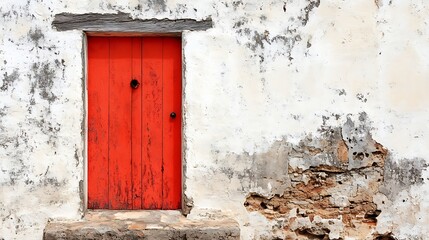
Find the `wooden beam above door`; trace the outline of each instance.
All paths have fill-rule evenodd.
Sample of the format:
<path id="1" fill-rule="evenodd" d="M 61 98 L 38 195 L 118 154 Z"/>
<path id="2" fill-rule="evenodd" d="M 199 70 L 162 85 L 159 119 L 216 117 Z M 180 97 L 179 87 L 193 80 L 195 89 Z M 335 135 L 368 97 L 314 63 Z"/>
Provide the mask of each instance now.
<path id="1" fill-rule="evenodd" d="M 197 31 L 203 31 L 212 28 L 213 24 L 211 19 L 198 20 L 192 19 L 133 19 L 130 14 L 119 12 L 120 13 L 112 14 L 88 13 L 82 14 L 64 13 L 56 14 L 52 24 L 53 27 L 59 31 L 76 30 L 80 30 L 98 35 L 97 33 L 110 34 L 125 33 L 137 35 L 159 34 L 180 35 L 184 30 Z"/>

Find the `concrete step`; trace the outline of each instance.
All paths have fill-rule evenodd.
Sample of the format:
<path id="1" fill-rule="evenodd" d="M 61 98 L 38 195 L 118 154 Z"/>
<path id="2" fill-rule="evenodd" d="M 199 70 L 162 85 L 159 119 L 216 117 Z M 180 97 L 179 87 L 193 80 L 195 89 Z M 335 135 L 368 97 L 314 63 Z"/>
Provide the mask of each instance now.
<path id="1" fill-rule="evenodd" d="M 198 219 L 189 219 L 184 216 L 178 211 L 127 211 L 103 210 L 101 211 L 91 211 L 85 214 L 85 217 L 80 221 L 52 221 L 48 223 L 44 230 L 44 240 L 80 240 L 86 239 L 99 240 L 124 239 L 135 240 L 139 239 L 156 240 L 173 240 L 177 239 L 196 240 L 214 239 L 221 240 L 240 240 L 240 232 L 238 223 L 232 219 L 224 217 L 210 217 Z"/>

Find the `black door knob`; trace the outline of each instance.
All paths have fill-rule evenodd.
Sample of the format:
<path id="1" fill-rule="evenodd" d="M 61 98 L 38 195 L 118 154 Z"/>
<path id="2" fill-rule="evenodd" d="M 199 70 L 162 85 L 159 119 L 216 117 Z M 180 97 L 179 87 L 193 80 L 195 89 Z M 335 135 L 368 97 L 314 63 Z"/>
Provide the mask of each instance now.
<path id="1" fill-rule="evenodd" d="M 170 117 L 174 119 L 176 117 L 176 113 L 175 112 L 171 112 L 170 115 Z"/>
<path id="2" fill-rule="evenodd" d="M 138 88 L 140 84 L 138 80 L 134 79 L 130 82 L 130 86 L 134 89 Z"/>

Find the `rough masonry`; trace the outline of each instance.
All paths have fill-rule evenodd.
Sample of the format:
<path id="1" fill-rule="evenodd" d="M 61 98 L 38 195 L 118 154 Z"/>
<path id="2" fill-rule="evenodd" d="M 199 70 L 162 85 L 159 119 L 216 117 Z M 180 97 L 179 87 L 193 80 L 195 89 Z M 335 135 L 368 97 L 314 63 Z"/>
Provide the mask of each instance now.
<path id="1" fill-rule="evenodd" d="M 266 196 L 256 193 L 250 193 L 243 205 L 250 211 L 258 211 L 269 219 L 278 221 L 285 234 L 280 239 L 336 239 L 354 236 L 361 238 L 367 238 L 372 234 L 376 234 L 375 227 L 381 211 L 373 197 L 380 193 L 380 189 L 384 182 L 384 171 L 389 172 L 393 170 L 385 166 L 387 161 L 393 161 L 389 157 L 388 150 L 373 139 L 369 131 L 366 114 L 362 113 L 359 118 L 361 122 L 355 123 L 348 119 L 342 128 L 321 127 L 321 138 L 307 137 L 295 146 L 290 144 L 284 160 L 289 162 L 287 179 L 290 184 L 281 194 Z"/>

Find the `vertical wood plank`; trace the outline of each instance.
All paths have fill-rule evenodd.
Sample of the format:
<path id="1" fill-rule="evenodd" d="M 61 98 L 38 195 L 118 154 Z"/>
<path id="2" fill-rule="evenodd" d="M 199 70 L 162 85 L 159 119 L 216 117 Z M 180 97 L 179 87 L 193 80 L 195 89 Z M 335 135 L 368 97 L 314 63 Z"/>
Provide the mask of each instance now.
<path id="1" fill-rule="evenodd" d="M 182 173 L 181 154 L 181 108 L 182 104 L 181 101 L 182 87 L 181 82 L 182 78 L 181 73 L 181 38 L 163 38 L 163 125 L 163 204 L 162 209 L 179 209 L 181 205 L 181 177 Z M 172 112 L 176 113 L 176 117 L 171 119 L 170 115 Z"/>
<path id="2" fill-rule="evenodd" d="M 109 121 L 109 191 L 110 209 L 128 209 L 132 208 L 131 164 L 131 90 L 130 83 L 132 76 L 131 68 L 132 64 L 132 45 L 131 38 L 111 38 L 110 43 L 110 80 L 109 103 L 110 108 Z"/>
<path id="3" fill-rule="evenodd" d="M 141 128 L 142 124 L 142 87 L 142 75 L 141 77 L 142 69 L 142 62 L 141 58 L 142 48 L 141 49 L 142 39 L 137 37 L 132 39 L 132 79 L 138 80 L 140 82 L 140 86 L 136 89 L 132 89 L 132 108 L 131 112 L 132 136 L 131 145 L 132 143 L 132 164 L 131 168 L 132 176 L 132 209 L 142 209 L 142 188 L 141 183 L 142 177 L 141 173 L 142 155 L 142 140 L 141 136 L 142 132 Z"/>
<path id="4" fill-rule="evenodd" d="M 142 202 L 143 209 L 161 209 L 162 205 L 162 127 L 162 41 L 158 38 L 153 38 L 143 38 L 142 47 L 142 58 L 143 91 L 142 136 L 142 152 L 143 156 L 142 169 L 142 189 L 143 193 Z"/>
<path id="5" fill-rule="evenodd" d="M 88 209 L 105 209 L 109 207 L 108 200 L 108 175 L 107 166 L 109 165 L 108 158 L 108 130 L 109 78 L 109 38 L 88 37 L 88 78 L 87 82 L 88 92 Z"/>

